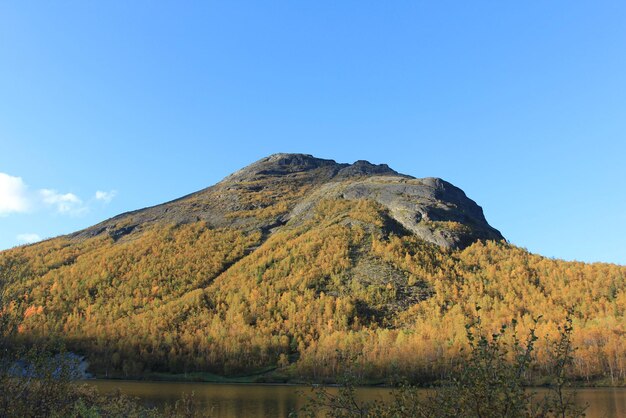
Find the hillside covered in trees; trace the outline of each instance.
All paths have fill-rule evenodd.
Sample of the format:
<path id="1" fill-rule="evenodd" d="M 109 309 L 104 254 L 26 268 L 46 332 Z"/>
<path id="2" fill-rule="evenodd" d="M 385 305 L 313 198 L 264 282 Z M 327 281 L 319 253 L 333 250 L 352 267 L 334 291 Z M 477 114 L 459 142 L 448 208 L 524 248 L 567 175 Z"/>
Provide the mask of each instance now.
<path id="1" fill-rule="evenodd" d="M 363 377 L 374 380 L 397 375 L 416 381 L 434 380 L 460 357 L 465 343 L 465 318 L 480 304 L 483 321 L 497 331 L 501 324 L 516 318 L 522 336 L 533 325 L 533 318 L 542 315 L 537 327 L 538 336 L 556 336 L 569 308 L 574 311 L 575 377 L 588 380 L 606 379 L 615 384 L 626 381 L 626 267 L 608 264 L 589 264 L 548 259 L 511 245 L 485 220 L 481 208 L 459 189 L 441 179 L 418 179 L 397 173 L 385 165 L 375 165 L 362 161 L 349 165 L 298 154 L 277 154 L 254 163 L 211 187 L 169 203 L 120 215 L 78 233 L 0 252 L 0 280 L 4 288 L 0 316 L 16 325 L 14 333 L 3 337 L 27 344 L 60 337 L 70 350 L 87 356 L 92 372 L 100 376 L 141 377 L 153 372 L 182 373 L 205 371 L 222 375 L 248 374 L 271 369 L 288 379 L 333 380 L 348 357 L 359 363 Z M 549 367 L 552 347 L 546 343 L 536 348 L 538 364 Z"/>

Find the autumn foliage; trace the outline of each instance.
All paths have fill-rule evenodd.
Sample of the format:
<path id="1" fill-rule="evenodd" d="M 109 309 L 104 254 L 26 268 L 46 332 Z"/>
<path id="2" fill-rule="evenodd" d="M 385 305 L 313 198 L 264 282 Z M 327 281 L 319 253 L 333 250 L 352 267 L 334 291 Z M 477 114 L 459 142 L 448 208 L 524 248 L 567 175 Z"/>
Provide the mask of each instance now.
<path id="1" fill-rule="evenodd" d="M 534 332 L 550 341 L 559 334 L 557 327 L 573 307 L 573 343 L 577 348 L 573 365 L 573 377 L 590 380 L 601 378 L 617 383 L 626 381 L 626 266 L 566 262 L 538 256 L 504 242 L 477 242 L 461 251 L 447 250 L 422 241 L 391 223 L 383 207 L 369 200 L 322 200 L 306 221 L 285 227 L 273 234 L 224 228 L 212 229 L 202 222 L 179 225 L 156 225 L 117 241 L 105 235 L 82 240 L 61 238 L 0 253 L 0 279 L 6 286 L 8 298 L 0 314 L 19 323 L 10 339 L 30 343 L 60 336 L 70 350 L 87 355 L 93 371 L 104 376 L 142 376 L 149 372 L 173 372 L 204 371 L 235 375 L 278 366 L 289 377 L 331 381 L 343 368 L 339 352 L 355 355 L 363 377 L 376 380 L 399 374 L 413 381 L 435 380 L 451 367 L 466 345 L 464 319 L 476 305 L 481 305 L 483 323 L 497 331 L 503 322 L 514 317 L 522 334 L 534 327 L 533 317 L 543 315 Z M 551 345 L 536 344 L 537 376 L 550 373 Z M 259 216 L 274 216 L 273 209 L 262 208 Z"/>

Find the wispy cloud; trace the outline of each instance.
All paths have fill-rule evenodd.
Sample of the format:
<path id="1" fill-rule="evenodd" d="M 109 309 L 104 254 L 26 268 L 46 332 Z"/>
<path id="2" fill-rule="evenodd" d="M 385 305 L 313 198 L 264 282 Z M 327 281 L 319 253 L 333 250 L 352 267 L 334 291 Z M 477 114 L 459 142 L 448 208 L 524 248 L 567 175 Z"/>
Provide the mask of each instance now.
<path id="1" fill-rule="evenodd" d="M 84 214 L 89 211 L 91 202 L 95 200 L 109 204 L 118 192 L 114 190 L 108 191 L 96 191 L 94 197 L 85 202 L 80 197 L 73 193 L 63 193 L 51 188 L 43 188 L 35 190 L 31 190 L 21 177 L 13 176 L 0 172 L 0 217 L 6 216 L 16 213 L 23 213 L 38 210 L 51 210 L 56 213 L 66 215 L 76 216 Z"/>
<path id="2" fill-rule="evenodd" d="M 26 185 L 20 177 L 15 177 L 4 173 L 0 173 L 0 216 L 7 216 L 8 214 L 26 212 L 31 208 L 31 203 L 29 200 Z"/>
<path id="3" fill-rule="evenodd" d="M 57 213 L 75 215 L 83 213 L 89 209 L 84 205 L 82 200 L 79 197 L 72 193 L 67 193 L 63 194 L 59 193 L 55 190 L 49 189 L 42 189 L 38 191 L 42 202 L 46 205 L 55 209 Z"/>
<path id="4" fill-rule="evenodd" d="M 26 233 L 22 234 L 18 234 L 16 238 L 19 242 L 26 243 L 28 243 L 27 244 L 36 242 L 41 241 L 41 237 L 37 234 L 33 233 Z"/>
<path id="5" fill-rule="evenodd" d="M 112 190 L 108 192 L 97 190 L 95 194 L 95 199 L 106 203 L 110 203 L 113 198 L 117 195 L 117 191 L 116 190 Z"/>

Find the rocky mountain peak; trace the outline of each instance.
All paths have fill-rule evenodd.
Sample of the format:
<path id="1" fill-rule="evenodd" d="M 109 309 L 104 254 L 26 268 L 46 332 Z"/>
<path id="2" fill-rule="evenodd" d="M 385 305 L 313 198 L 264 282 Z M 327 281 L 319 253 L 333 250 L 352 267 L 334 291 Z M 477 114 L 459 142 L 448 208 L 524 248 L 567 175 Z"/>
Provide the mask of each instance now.
<path id="1" fill-rule="evenodd" d="M 307 154 L 299 154 L 277 153 L 261 159 L 226 177 L 222 182 L 227 182 L 248 181 L 261 176 L 282 176 L 294 173 L 310 171 L 326 168 L 334 169 L 338 165 L 335 161 L 317 158 Z"/>
<path id="2" fill-rule="evenodd" d="M 358 160 L 355 162 L 340 170 L 338 174 L 339 177 L 373 176 L 374 175 L 392 175 L 406 177 L 411 177 L 409 176 L 401 175 L 386 164 L 373 164 L 365 160 Z"/>
<path id="3" fill-rule="evenodd" d="M 395 175 L 409 178 L 410 176 L 403 175 L 390 168 L 387 164 L 373 164 L 365 160 L 358 160 L 352 164 L 344 163 L 338 163 L 334 160 L 317 158 L 309 154 L 287 153 L 276 153 L 255 162 L 225 178 L 222 182 L 248 181 L 262 177 L 275 176 L 283 176 L 298 173 L 310 172 L 311 177 L 316 177 L 320 180 L 325 181 L 335 177 L 341 178 L 382 175 Z"/>
<path id="4" fill-rule="evenodd" d="M 390 219 L 406 231 L 441 247 L 462 248 L 478 240 L 503 238 L 501 234 L 487 223 L 481 208 L 460 189 L 439 178 L 418 179 L 397 172 L 385 164 L 374 164 L 364 160 L 358 160 L 352 164 L 338 163 L 334 160 L 317 158 L 308 154 L 277 153 L 261 159 L 230 175 L 214 186 L 164 204 L 123 214 L 75 234 L 76 237 L 88 237 L 107 233 L 116 241 L 128 235 L 140 233 L 147 226 L 157 224 L 181 224 L 203 221 L 211 228 L 234 228 L 248 231 L 259 230 L 264 233 L 304 222 L 313 214 L 318 203 L 323 200 L 374 201 L 382 206 Z"/>

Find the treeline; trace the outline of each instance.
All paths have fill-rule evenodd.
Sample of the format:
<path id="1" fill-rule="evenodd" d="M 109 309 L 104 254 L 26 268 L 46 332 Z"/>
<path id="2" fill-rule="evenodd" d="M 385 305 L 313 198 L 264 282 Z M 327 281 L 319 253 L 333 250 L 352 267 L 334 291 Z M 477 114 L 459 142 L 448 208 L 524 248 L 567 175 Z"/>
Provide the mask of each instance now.
<path id="1" fill-rule="evenodd" d="M 205 223 L 155 227 L 116 242 L 105 235 L 82 241 L 61 238 L 0 253 L 0 279 L 5 283 L 10 301 L 3 307 L 2 316 L 19 322 L 13 340 L 32 343 L 55 336 L 63 337 L 69 349 L 88 355 L 94 372 L 104 375 L 138 377 L 150 372 L 174 372 L 207 371 L 222 374 L 244 373 L 276 366 L 289 378 L 333 379 L 340 371 L 344 354 L 354 356 L 365 379 L 381 379 L 395 373 L 415 381 L 432 380 L 446 372 L 466 345 L 464 319 L 477 304 L 482 307 L 483 322 L 497 330 L 504 321 L 515 317 L 521 333 L 528 332 L 536 316 L 543 315 L 535 332 L 550 339 L 558 334 L 557 325 L 565 320 L 567 309 L 573 307 L 575 357 L 573 377 L 588 379 L 608 378 L 615 384 L 626 381 L 626 267 L 607 264 L 588 264 L 548 259 L 504 243 L 478 242 L 461 251 L 450 251 L 424 242 L 394 226 L 383 209 L 372 201 L 325 200 L 319 203 L 311 217 L 302 224 L 285 227 L 262 242 L 262 233 L 227 229 L 209 229 Z M 550 371 L 551 346 L 537 344 L 537 376 Z M 272 209 L 262 208 L 259 216 L 268 216 Z"/>

